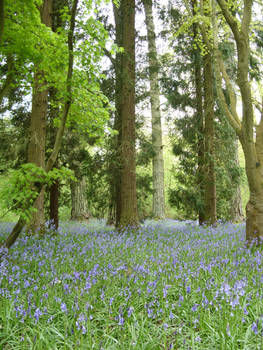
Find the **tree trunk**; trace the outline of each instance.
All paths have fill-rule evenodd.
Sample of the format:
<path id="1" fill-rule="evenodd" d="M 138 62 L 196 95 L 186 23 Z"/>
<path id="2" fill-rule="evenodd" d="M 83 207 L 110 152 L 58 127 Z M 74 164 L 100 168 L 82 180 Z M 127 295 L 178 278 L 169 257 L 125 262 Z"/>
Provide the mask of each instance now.
<path id="1" fill-rule="evenodd" d="M 32 103 L 32 107 L 30 125 L 30 136 L 28 150 L 28 162 L 36 165 L 45 169 L 45 155 L 46 133 L 46 121 L 48 102 L 48 89 L 44 87 L 46 86 L 44 72 L 38 70 L 35 72 L 34 81 Z M 44 199 L 44 189 L 43 187 L 34 205 L 37 211 L 33 213 L 30 224 L 27 229 L 33 231 L 39 230 L 44 232 L 45 228 Z M 41 22 L 50 28 L 52 24 L 51 11 L 52 13 L 52 0 L 45 0 L 40 8 Z"/>
<path id="2" fill-rule="evenodd" d="M 111 161 L 110 172 L 111 170 L 111 179 L 110 183 L 111 189 L 111 198 L 109 212 L 110 217 L 109 218 L 110 223 L 113 218 L 113 221 L 117 227 L 120 223 L 121 213 L 121 150 L 122 128 L 121 112 L 122 108 L 122 88 L 123 66 L 124 55 L 121 53 L 117 53 L 115 62 L 114 66 L 115 70 L 115 111 L 114 128 L 118 133 L 118 135 L 114 137 L 113 144 L 114 152 L 113 157 L 113 161 Z M 123 47 L 123 29 L 124 23 L 122 14 L 123 10 L 123 2 L 121 1 L 118 7 L 113 3 L 114 16 L 115 22 L 115 42 L 119 47 Z"/>
<path id="3" fill-rule="evenodd" d="M 160 219 L 165 219 L 165 205 L 164 182 L 164 164 L 163 155 L 162 132 L 160 105 L 160 93 L 158 76 L 159 68 L 155 38 L 155 30 L 152 9 L 152 0 L 144 0 L 144 5 L 146 20 L 148 43 L 149 72 L 150 82 L 150 92 L 152 123 L 152 140 L 153 152 L 154 152 L 152 164 L 153 180 L 153 217 Z"/>
<path id="4" fill-rule="evenodd" d="M 138 216 L 136 192 L 136 180 L 135 127 L 135 0 L 122 0 L 123 38 L 124 57 L 122 63 L 121 109 L 121 202 L 120 225 L 122 227 L 133 226 L 138 226 Z"/>
<path id="5" fill-rule="evenodd" d="M 116 102 L 117 120 L 117 127 L 120 131 L 118 141 L 120 152 L 120 183 L 117 181 L 116 202 L 117 206 L 116 215 L 117 226 L 121 227 L 134 226 L 138 226 L 138 216 L 136 192 L 136 174 L 135 151 L 135 0 L 122 0 L 118 9 L 114 7 L 115 20 L 116 24 L 116 37 L 120 44 L 124 49 L 124 53 L 120 56 L 116 62 Z"/>
<path id="6" fill-rule="evenodd" d="M 198 158 L 198 174 L 197 174 L 200 196 L 199 212 L 198 213 L 199 221 L 199 225 L 204 224 L 205 220 L 204 195 L 205 190 L 204 187 L 204 162 L 205 164 L 204 156 L 205 152 L 204 145 L 204 124 L 203 101 L 203 92 L 202 69 L 202 59 L 199 47 L 195 48 L 193 44 L 194 76 L 195 76 L 195 102 L 197 125 L 197 136 Z M 196 41 L 198 38 L 198 24 L 193 22 L 193 31 L 194 39 L 193 43 L 196 45 Z M 192 8 L 193 15 L 196 15 L 197 2 L 196 0 L 192 0 L 191 4 Z"/>
<path id="7" fill-rule="evenodd" d="M 262 185 L 263 181 L 263 114 L 262 112 L 260 124 L 257 126 L 256 133 L 256 143 L 251 138 L 249 139 L 245 130 L 244 129 L 241 138 L 241 143 L 244 151 L 246 167 L 246 171 L 250 193 L 249 201 L 246 206 L 246 240 L 250 243 L 254 240 L 263 239 L 263 189 Z"/>
<path id="8" fill-rule="evenodd" d="M 86 195 L 86 182 L 84 177 L 81 178 L 81 179 L 76 182 L 72 182 L 70 186 L 71 188 L 71 202 L 72 206 L 71 215 L 71 220 L 81 221 L 86 220 L 89 218 L 87 202 Z"/>
<path id="9" fill-rule="evenodd" d="M 212 58 L 210 53 L 207 53 L 204 57 L 204 111 L 205 127 L 204 131 L 205 159 L 205 163 L 204 165 L 205 169 L 204 190 L 205 188 L 204 197 L 204 220 L 206 224 L 213 225 L 217 222 L 216 213 L 216 180 L 214 160 L 214 102 L 213 81 Z"/>
<path id="10" fill-rule="evenodd" d="M 52 224 L 53 226 L 54 224 L 55 229 L 58 229 L 59 223 L 59 181 L 57 180 L 51 185 L 49 190 L 50 196 L 50 203 L 49 207 L 50 215 L 50 220 Z"/>
<path id="11" fill-rule="evenodd" d="M 244 217 L 242 205 L 241 191 L 240 184 L 238 184 L 232 198 L 231 205 L 231 221 L 234 222 L 242 222 L 244 219 Z M 235 148 L 234 159 L 235 164 L 238 168 L 239 164 L 239 157 L 238 140 L 236 140 L 234 146 Z"/>

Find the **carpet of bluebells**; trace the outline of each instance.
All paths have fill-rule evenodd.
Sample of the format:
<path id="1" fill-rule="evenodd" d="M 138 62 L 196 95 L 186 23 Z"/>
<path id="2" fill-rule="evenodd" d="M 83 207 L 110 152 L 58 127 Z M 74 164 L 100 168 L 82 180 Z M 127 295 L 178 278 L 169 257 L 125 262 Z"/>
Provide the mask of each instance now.
<path id="1" fill-rule="evenodd" d="M 193 222 L 182 223 L 170 220 L 156 223 L 147 221 L 141 228 L 120 233 L 100 222 L 91 225 L 64 223 L 57 232 L 51 231 L 45 237 L 22 235 L 10 251 L 1 258 L 0 267 L 0 349 L 37 350 L 74 349 L 97 350 L 124 349 L 166 350 L 171 349 L 232 350 L 243 349 L 252 350 L 263 349 L 262 331 L 263 313 L 263 254 L 261 249 L 249 249 L 245 247 L 245 225 L 222 224 L 214 228 L 201 228 Z M 0 240 L 4 239 L 13 226 L 9 224 L 0 224 Z"/>

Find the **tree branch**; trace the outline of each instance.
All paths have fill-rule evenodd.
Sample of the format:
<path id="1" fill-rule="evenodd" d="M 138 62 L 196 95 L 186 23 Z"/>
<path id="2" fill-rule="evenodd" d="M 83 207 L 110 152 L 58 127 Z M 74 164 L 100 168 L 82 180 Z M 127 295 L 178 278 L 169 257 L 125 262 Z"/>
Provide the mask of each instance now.
<path id="1" fill-rule="evenodd" d="M 231 29 L 234 35 L 236 41 L 239 42 L 240 40 L 240 32 L 238 26 L 238 22 L 236 18 L 232 16 L 232 15 L 228 7 L 228 5 L 226 1 L 224 0 L 216 0 L 223 14 L 223 15 Z M 252 0 L 247 0 L 250 1 Z"/>
<path id="2" fill-rule="evenodd" d="M 110 60 L 114 67 L 115 69 L 116 67 L 116 61 L 113 57 L 109 50 L 108 51 L 105 47 L 104 49 L 104 52 L 105 54 Z"/>

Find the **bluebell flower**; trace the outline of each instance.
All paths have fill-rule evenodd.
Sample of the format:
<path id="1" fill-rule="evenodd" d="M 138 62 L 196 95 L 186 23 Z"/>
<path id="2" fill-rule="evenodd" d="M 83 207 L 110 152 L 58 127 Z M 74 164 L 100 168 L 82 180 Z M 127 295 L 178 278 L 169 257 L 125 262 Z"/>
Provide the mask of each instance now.
<path id="1" fill-rule="evenodd" d="M 253 322 L 251 326 L 251 328 L 255 334 L 258 334 L 258 319 L 257 322 Z"/>
<path id="2" fill-rule="evenodd" d="M 67 308 L 66 304 L 62 302 L 61 305 L 61 311 L 66 313 L 67 312 Z"/>

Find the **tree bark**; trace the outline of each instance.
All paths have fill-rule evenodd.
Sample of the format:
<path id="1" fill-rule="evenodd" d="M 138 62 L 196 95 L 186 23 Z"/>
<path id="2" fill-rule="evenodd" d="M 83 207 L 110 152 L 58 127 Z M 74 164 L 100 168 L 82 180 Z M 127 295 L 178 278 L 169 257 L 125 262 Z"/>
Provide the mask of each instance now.
<path id="1" fill-rule="evenodd" d="M 46 122 L 48 103 L 48 89 L 45 82 L 45 76 L 42 71 L 36 70 L 34 80 L 32 103 L 32 107 L 30 123 L 30 136 L 28 150 L 28 162 L 37 165 L 38 167 L 45 168 L 45 156 L 46 134 Z M 44 198 L 44 189 L 43 187 L 34 205 L 34 206 L 38 210 L 32 214 L 31 221 L 27 229 L 34 232 L 38 230 L 44 233 L 45 227 Z M 52 11 L 52 0 L 45 0 L 40 8 L 40 14 L 42 23 L 48 27 L 52 27 L 52 19 L 51 15 Z"/>
<path id="2" fill-rule="evenodd" d="M 153 217 L 160 219 L 165 219 L 165 203 L 164 180 L 164 165 L 163 154 L 162 131 L 160 105 L 160 93 L 158 76 L 159 68 L 155 38 L 155 30 L 152 9 L 152 0 L 144 0 L 144 5 L 146 20 L 148 43 L 149 74 L 150 80 L 150 94 L 152 122 L 152 144 L 154 153 L 152 162 L 153 184 L 153 206 L 152 204 Z"/>
<path id="3" fill-rule="evenodd" d="M 214 158 L 214 104 L 213 79 L 212 58 L 210 53 L 208 53 L 203 57 L 204 65 L 204 119 L 205 123 L 204 134 L 204 147 L 205 153 L 204 158 L 205 162 L 204 165 L 205 169 L 204 174 L 205 178 L 204 179 L 204 220 L 206 224 L 213 225 L 217 222 L 216 211 L 216 180 Z"/>
<path id="4" fill-rule="evenodd" d="M 88 212 L 88 208 L 86 194 L 86 181 L 84 177 L 83 177 L 76 182 L 72 182 L 70 186 L 71 188 L 71 202 L 72 206 L 71 213 L 71 220 L 81 221 L 86 220 L 87 220 L 89 216 Z"/>
<path id="5" fill-rule="evenodd" d="M 136 172 L 135 149 L 135 0 L 122 0 L 121 5 L 123 25 L 123 44 L 124 52 L 122 60 L 122 75 L 120 101 L 121 111 L 120 115 L 121 121 L 121 145 L 120 149 L 121 155 L 121 210 L 119 227 L 138 226 L 138 216 L 136 192 Z"/>

